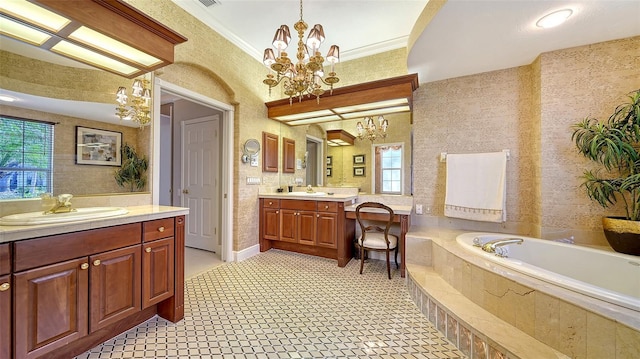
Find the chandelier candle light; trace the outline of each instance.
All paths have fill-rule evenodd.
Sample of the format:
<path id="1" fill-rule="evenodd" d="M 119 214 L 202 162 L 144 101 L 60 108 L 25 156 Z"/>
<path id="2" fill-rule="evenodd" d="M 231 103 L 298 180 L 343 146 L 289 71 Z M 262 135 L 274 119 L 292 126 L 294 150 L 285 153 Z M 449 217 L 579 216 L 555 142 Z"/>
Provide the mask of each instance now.
<path id="1" fill-rule="evenodd" d="M 150 112 L 150 102 L 151 98 L 150 85 L 150 81 L 143 79 L 135 79 L 132 86 L 131 99 L 127 95 L 127 91 L 125 87 L 119 87 L 116 93 L 116 101 L 118 105 L 116 114 L 121 120 L 137 122 L 141 128 L 149 125 L 151 121 Z"/>
<path id="2" fill-rule="evenodd" d="M 360 140 L 369 139 L 372 143 L 378 138 L 385 138 L 387 134 L 386 131 L 389 125 L 387 120 L 382 116 L 378 116 L 379 127 L 376 126 L 372 117 L 365 117 L 364 120 L 366 122 L 366 126 L 363 125 L 362 122 L 358 122 L 356 126 L 357 134 L 357 138 Z"/>
<path id="3" fill-rule="evenodd" d="M 309 32 L 306 43 L 303 42 L 304 34 L 309 27 L 303 20 L 302 0 L 300 0 L 300 20 L 294 24 L 294 29 L 298 32 L 297 63 L 294 65 L 285 50 L 289 44 L 291 37 L 288 25 L 281 25 L 276 32 L 272 43 L 277 52 L 277 58 L 270 47 L 264 50 L 263 64 L 275 72 L 276 77 L 270 72 L 262 82 L 269 86 L 269 94 L 271 94 L 271 89 L 282 83 L 285 95 L 289 96 L 290 104 L 296 95 L 300 102 L 305 94 L 316 96 L 318 104 L 319 98 L 325 91 L 322 87 L 321 82 L 329 86 L 332 94 L 333 85 L 340 81 L 334 70 L 335 64 L 339 62 L 339 47 L 332 44 L 327 54 L 327 60 L 331 65 L 331 70 L 326 78 L 324 78 L 323 64 L 325 60 L 318 49 L 324 41 L 325 37 L 322 25 L 318 24 L 314 25 Z"/>

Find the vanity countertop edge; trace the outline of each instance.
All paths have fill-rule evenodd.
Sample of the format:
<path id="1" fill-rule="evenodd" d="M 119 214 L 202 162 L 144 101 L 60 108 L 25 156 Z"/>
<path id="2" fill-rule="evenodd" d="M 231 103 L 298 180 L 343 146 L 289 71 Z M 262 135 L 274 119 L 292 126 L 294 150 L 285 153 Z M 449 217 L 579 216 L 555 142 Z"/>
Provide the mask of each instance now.
<path id="1" fill-rule="evenodd" d="M 319 196 L 311 195 L 290 195 L 286 193 L 260 193 L 257 197 L 261 198 L 298 200 L 319 201 L 327 201 L 342 202 L 351 201 L 353 204 L 358 197 L 359 196 L 351 194 L 343 194 L 323 195 Z"/>
<path id="2" fill-rule="evenodd" d="M 0 243 L 10 242 L 20 240 L 47 236 L 113 226 L 125 224 L 185 215 L 189 214 L 189 209 L 184 207 L 159 206 L 155 205 L 143 205 L 139 206 L 123 207 L 130 211 L 126 214 L 98 219 L 84 220 L 72 222 L 47 224 L 26 226 L 0 226 Z"/>

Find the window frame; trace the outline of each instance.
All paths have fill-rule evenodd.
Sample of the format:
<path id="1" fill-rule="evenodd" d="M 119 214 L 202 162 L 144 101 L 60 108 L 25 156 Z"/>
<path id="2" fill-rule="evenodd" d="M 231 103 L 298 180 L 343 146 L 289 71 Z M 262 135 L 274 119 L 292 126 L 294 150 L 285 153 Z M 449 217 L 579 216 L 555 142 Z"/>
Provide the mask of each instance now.
<path id="1" fill-rule="evenodd" d="M 372 147 L 373 158 L 375 159 L 373 162 L 373 171 L 372 188 L 374 189 L 374 193 L 380 194 L 397 195 L 404 195 L 405 165 L 404 154 L 405 146 L 404 142 L 395 143 L 373 144 Z M 379 147 L 399 147 L 400 153 L 400 191 L 383 191 L 383 172 L 385 169 L 382 164 L 382 152 L 379 157 L 377 153 Z M 394 168 L 394 170 L 398 170 L 398 168 Z"/>

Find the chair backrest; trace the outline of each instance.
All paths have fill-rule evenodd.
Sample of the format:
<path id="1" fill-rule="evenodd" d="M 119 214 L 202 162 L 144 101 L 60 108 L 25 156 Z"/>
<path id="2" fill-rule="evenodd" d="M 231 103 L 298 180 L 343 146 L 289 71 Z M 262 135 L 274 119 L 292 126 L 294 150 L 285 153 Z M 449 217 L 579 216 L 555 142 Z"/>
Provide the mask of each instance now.
<path id="1" fill-rule="evenodd" d="M 380 232 L 384 232 L 386 239 L 390 229 L 393 223 L 394 212 L 391 208 L 381 203 L 375 202 L 366 202 L 359 204 L 356 208 L 356 218 L 360 226 L 362 234 L 364 241 L 365 233 L 368 232 L 375 231 Z M 361 218 L 360 211 L 365 208 L 373 208 L 381 210 L 374 213 L 379 213 L 385 217 L 387 222 L 384 229 L 374 224 L 367 226 Z"/>

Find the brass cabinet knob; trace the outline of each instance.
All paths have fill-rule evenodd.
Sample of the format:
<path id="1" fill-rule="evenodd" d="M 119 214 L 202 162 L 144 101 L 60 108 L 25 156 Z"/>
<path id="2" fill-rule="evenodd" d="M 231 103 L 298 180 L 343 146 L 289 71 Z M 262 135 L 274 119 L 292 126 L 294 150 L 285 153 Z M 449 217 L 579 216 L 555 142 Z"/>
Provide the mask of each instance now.
<path id="1" fill-rule="evenodd" d="M 321 217 L 319 216 L 321 215 L 317 214 L 317 218 Z"/>
<path id="2" fill-rule="evenodd" d="M 330 207 L 327 205 L 325 205 L 325 209 L 328 209 Z"/>
<path id="3" fill-rule="evenodd" d="M 165 231 L 165 227 L 162 226 L 158 228 L 159 233 L 160 232 L 164 232 Z"/>
<path id="4" fill-rule="evenodd" d="M 0 284 L 0 292 L 7 291 L 9 288 L 10 290 L 10 284 L 8 283 L 4 283 Z"/>
<path id="5" fill-rule="evenodd" d="M 153 250 L 152 249 L 151 247 L 147 247 L 145 250 L 145 252 L 149 253 Z"/>
<path id="6" fill-rule="evenodd" d="M 270 201 L 269 204 L 270 205 L 272 205 L 274 203 Z"/>
<path id="7" fill-rule="evenodd" d="M 89 264 L 87 263 L 82 263 L 80 267 L 83 270 L 85 270 L 89 268 Z"/>
<path id="8" fill-rule="evenodd" d="M 274 213 L 279 214 L 279 211 L 278 210 Z"/>
<path id="9" fill-rule="evenodd" d="M 93 264 L 95 266 L 99 266 L 101 263 L 102 262 L 98 259 L 94 261 Z"/>

